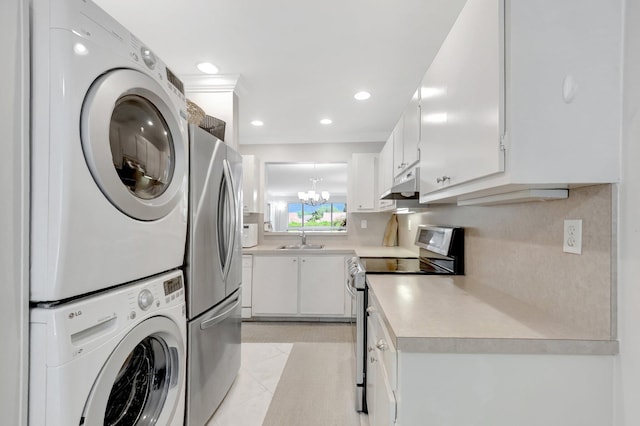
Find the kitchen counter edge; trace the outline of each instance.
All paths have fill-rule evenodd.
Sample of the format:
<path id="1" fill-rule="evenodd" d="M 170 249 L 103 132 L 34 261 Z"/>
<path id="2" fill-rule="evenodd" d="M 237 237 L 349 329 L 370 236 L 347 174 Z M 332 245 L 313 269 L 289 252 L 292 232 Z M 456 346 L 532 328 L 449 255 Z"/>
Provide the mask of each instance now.
<path id="1" fill-rule="evenodd" d="M 369 296 L 379 308 L 381 317 L 398 351 L 418 353 L 499 354 L 614 355 L 619 354 L 619 341 L 613 340 L 590 338 L 585 332 L 555 321 L 545 313 L 505 295 L 478 285 L 479 289 L 471 289 L 470 280 L 463 277 L 451 278 L 428 276 L 397 277 L 386 275 L 369 276 Z M 469 316 L 451 321 L 456 309 L 447 305 L 455 302 L 457 297 L 463 305 Z M 451 288 L 446 289 L 446 302 L 438 308 L 432 309 L 439 292 L 437 288 L 442 284 Z M 411 306 L 432 311 L 416 313 Z M 515 304 L 506 309 L 500 309 L 506 303 Z M 498 329 L 488 329 L 496 324 Z M 474 318 L 476 312 L 480 317 Z"/>

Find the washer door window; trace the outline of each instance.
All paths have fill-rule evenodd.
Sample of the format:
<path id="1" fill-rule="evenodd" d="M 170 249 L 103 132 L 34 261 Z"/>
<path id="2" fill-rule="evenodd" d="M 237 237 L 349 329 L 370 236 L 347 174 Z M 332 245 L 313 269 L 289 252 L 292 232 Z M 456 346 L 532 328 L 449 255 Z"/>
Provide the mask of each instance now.
<path id="1" fill-rule="evenodd" d="M 178 328 L 175 323 L 165 317 L 158 316 L 142 322 L 129 333 L 116 348 L 102 369 L 93 387 L 85 408 L 81 424 L 88 425 L 122 426 L 168 424 L 174 416 L 179 399 L 183 392 L 184 345 Z"/>
<path id="2" fill-rule="evenodd" d="M 102 192 L 117 209 L 138 220 L 155 220 L 163 217 L 173 210 L 182 197 L 182 188 L 186 171 L 185 140 L 178 113 L 164 89 L 152 78 L 138 71 L 122 69 L 110 72 L 97 79 L 89 90 L 83 105 L 81 128 L 82 144 L 86 160 L 93 177 Z"/>

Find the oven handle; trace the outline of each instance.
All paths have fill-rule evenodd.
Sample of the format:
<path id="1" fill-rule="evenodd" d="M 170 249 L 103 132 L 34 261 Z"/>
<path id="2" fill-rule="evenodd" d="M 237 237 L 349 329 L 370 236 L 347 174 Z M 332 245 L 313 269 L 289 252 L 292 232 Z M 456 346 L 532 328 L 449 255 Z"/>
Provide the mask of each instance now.
<path id="1" fill-rule="evenodd" d="M 352 275 L 348 275 L 350 276 L 345 280 L 345 287 L 349 294 L 354 298 L 356 297 L 356 295 L 352 290 L 352 288 L 351 283 L 355 281 L 355 279 Z"/>

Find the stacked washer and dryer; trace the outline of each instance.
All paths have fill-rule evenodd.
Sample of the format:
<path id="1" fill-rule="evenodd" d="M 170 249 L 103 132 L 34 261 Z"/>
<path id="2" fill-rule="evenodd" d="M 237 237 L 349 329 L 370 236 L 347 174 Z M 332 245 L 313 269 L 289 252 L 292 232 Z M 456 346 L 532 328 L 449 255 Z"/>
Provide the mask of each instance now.
<path id="1" fill-rule="evenodd" d="M 89 0 L 31 0 L 32 75 L 30 356 L 29 425 L 182 425 L 184 421 L 187 343 L 185 289 L 181 267 L 184 261 L 188 214 L 188 142 L 185 98 L 181 81 L 146 46 Z"/>

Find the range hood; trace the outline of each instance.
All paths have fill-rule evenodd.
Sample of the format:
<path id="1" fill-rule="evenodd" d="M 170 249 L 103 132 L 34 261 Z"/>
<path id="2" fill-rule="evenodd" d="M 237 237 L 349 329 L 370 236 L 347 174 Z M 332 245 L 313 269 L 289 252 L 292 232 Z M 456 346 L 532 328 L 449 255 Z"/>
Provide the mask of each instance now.
<path id="1" fill-rule="evenodd" d="M 394 184 L 390 189 L 383 193 L 380 199 L 387 200 L 418 200 L 419 196 L 419 191 L 418 187 L 419 183 L 419 168 L 413 168 L 402 175 L 395 180 Z"/>

